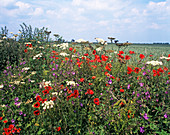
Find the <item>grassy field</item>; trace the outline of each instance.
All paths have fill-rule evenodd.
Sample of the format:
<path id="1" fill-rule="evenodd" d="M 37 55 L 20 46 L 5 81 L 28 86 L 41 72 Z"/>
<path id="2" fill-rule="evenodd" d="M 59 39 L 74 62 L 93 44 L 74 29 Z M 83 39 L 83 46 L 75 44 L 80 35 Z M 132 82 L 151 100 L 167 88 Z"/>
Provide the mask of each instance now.
<path id="1" fill-rule="evenodd" d="M 105 46 L 99 44 L 91 45 L 94 49 L 89 49 L 87 44 L 55 43 L 33 41 L 27 42 L 21 42 L 4 40 L 0 43 L 1 47 L 2 58 L 13 61 L 13 63 L 5 61 L 6 65 L 2 67 L 0 85 L 0 103 L 1 107 L 0 120 L 1 125 L 0 130 L 1 134 L 44 135 L 85 135 L 107 135 L 149 134 L 164 135 L 169 135 L 169 101 L 170 79 L 170 46 L 146 45 L 131 45 L 124 47 L 119 47 L 114 44 L 109 44 Z M 9 49 L 11 53 L 6 53 Z M 161 58 L 163 54 L 164 58 Z"/>

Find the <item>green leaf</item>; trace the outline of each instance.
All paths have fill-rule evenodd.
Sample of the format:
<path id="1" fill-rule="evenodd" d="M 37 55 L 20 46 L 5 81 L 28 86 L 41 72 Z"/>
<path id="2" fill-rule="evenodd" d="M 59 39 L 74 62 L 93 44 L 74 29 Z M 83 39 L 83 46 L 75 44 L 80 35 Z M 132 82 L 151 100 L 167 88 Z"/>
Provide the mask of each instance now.
<path id="1" fill-rule="evenodd" d="M 40 135 L 41 135 L 41 133 L 46 129 L 42 129 L 40 130 L 39 130 L 37 134 Z"/>

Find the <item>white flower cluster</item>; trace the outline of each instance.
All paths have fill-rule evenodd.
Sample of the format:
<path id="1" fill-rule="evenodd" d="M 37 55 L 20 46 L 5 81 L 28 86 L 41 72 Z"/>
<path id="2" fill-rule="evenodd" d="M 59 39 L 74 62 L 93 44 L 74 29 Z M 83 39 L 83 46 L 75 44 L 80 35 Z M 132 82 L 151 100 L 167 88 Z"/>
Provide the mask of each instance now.
<path id="1" fill-rule="evenodd" d="M 162 59 L 170 60 L 170 57 L 167 57 L 163 56 L 159 58 Z"/>
<path id="2" fill-rule="evenodd" d="M 0 86 L 0 88 L 1 90 L 4 86 L 2 83 Z"/>
<path id="3" fill-rule="evenodd" d="M 159 65 L 163 65 L 163 63 L 158 61 L 149 61 L 147 62 L 146 63 L 146 64 L 150 64 L 154 66 Z"/>
<path id="4" fill-rule="evenodd" d="M 54 43 L 53 47 L 58 47 L 62 49 L 66 49 L 68 47 L 68 43 L 64 43 L 60 44 L 57 45 L 55 44 Z"/>
<path id="5" fill-rule="evenodd" d="M 54 103 L 51 99 L 50 101 L 46 101 L 41 105 L 45 107 L 42 108 L 45 109 L 53 108 L 54 104 Z"/>
<path id="6" fill-rule="evenodd" d="M 76 86 L 77 82 L 76 84 L 74 81 L 66 81 L 67 85 L 69 85 Z"/>
<path id="7" fill-rule="evenodd" d="M 64 52 L 60 53 L 61 56 L 68 56 L 70 54 L 68 54 Z"/>
<path id="8" fill-rule="evenodd" d="M 39 46 L 40 49 L 44 49 L 44 47 L 43 46 Z"/>
<path id="9" fill-rule="evenodd" d="M 35 59 L 38 57 L 42 57 L 43 54 L 41 53 L 39 54 L 37 54 L 37 55 L 32 58 Z"/>
<path id="10" fill-rule="evenodd" d="M 51 85 L 51 81 L 45 81 L 45 78 L 41 84 L 40 82 L 39 88 L 45 87 Z"/>
<path id="11" fill-rule="evenodd" d="M 55 95 L 59 95 L 59 97 L 62 93 L 62 91 L 58 92 L 60 93 L 56 92 L 53 92 L 50 94 Z"/>
<path id="12" fill-rule="evenodd" d="M 22 68 L 22 70 L 26 71 L 30 69 L 30 67 L 26 67 Z"/>

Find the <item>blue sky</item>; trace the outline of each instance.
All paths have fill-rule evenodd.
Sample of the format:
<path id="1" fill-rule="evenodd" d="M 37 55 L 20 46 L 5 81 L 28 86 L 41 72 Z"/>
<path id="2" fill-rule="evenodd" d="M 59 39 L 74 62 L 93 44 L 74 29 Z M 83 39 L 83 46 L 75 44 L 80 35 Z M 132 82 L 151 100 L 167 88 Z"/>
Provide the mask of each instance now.
<path id="1" fill-rule="evenodd" d="M 125 41 L 142 43 L 145 42 L 149 43 L 156 42 L 170 42 L 170 0 L 1 0 L 0 11 L 0 27 L 8 26 L 9 32 L 17 33 L 20 28 L 20 24 L 25 23 L 34 27 L 43 28 L 41 27 L 46 27 L 54 33 L 60 34 L 65 39 L 69 41 L 72 39 L 82 39 L 90 41 L 95 41 L 94 38 L 98 37 L 108 41 L 107 37 L 113 37 L 117 38 L 121 42 L 127 42 Z"/>

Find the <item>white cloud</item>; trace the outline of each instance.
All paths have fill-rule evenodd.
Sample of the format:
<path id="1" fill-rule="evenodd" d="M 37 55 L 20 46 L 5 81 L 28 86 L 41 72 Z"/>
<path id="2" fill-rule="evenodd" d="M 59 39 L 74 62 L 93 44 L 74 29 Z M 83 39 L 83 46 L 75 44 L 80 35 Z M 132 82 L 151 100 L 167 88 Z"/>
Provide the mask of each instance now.
<path id="1" fill-rule="evenodd" d="M 16 1 L 14 0 L 1 0 L 0 3 L 0 7 L 5 7 L 14 3 Z"/>
<path id="2" fill-rule="evenodd" d="M 42 13 L 44 12 L 42 8 L 36 8 L 35 11 L 30 13 L 29 15 L 35 15 L 36 16 L 44 14 Z"/>
<path id="3" fill-rule="evenodd" d="M 21 10 L 26 9 L 27 9 L 31 7 L 31 5 L 20 1 L 19 1 L 14 4 L 20 8 L 18 9 L 23 9 Z"/>
<path id="4" fill-rule="evenodd" d="M 161 28 L 158 24 L 154 23 L 152 23 L 150 27 L 152 29 L 160 29 Z"/>

